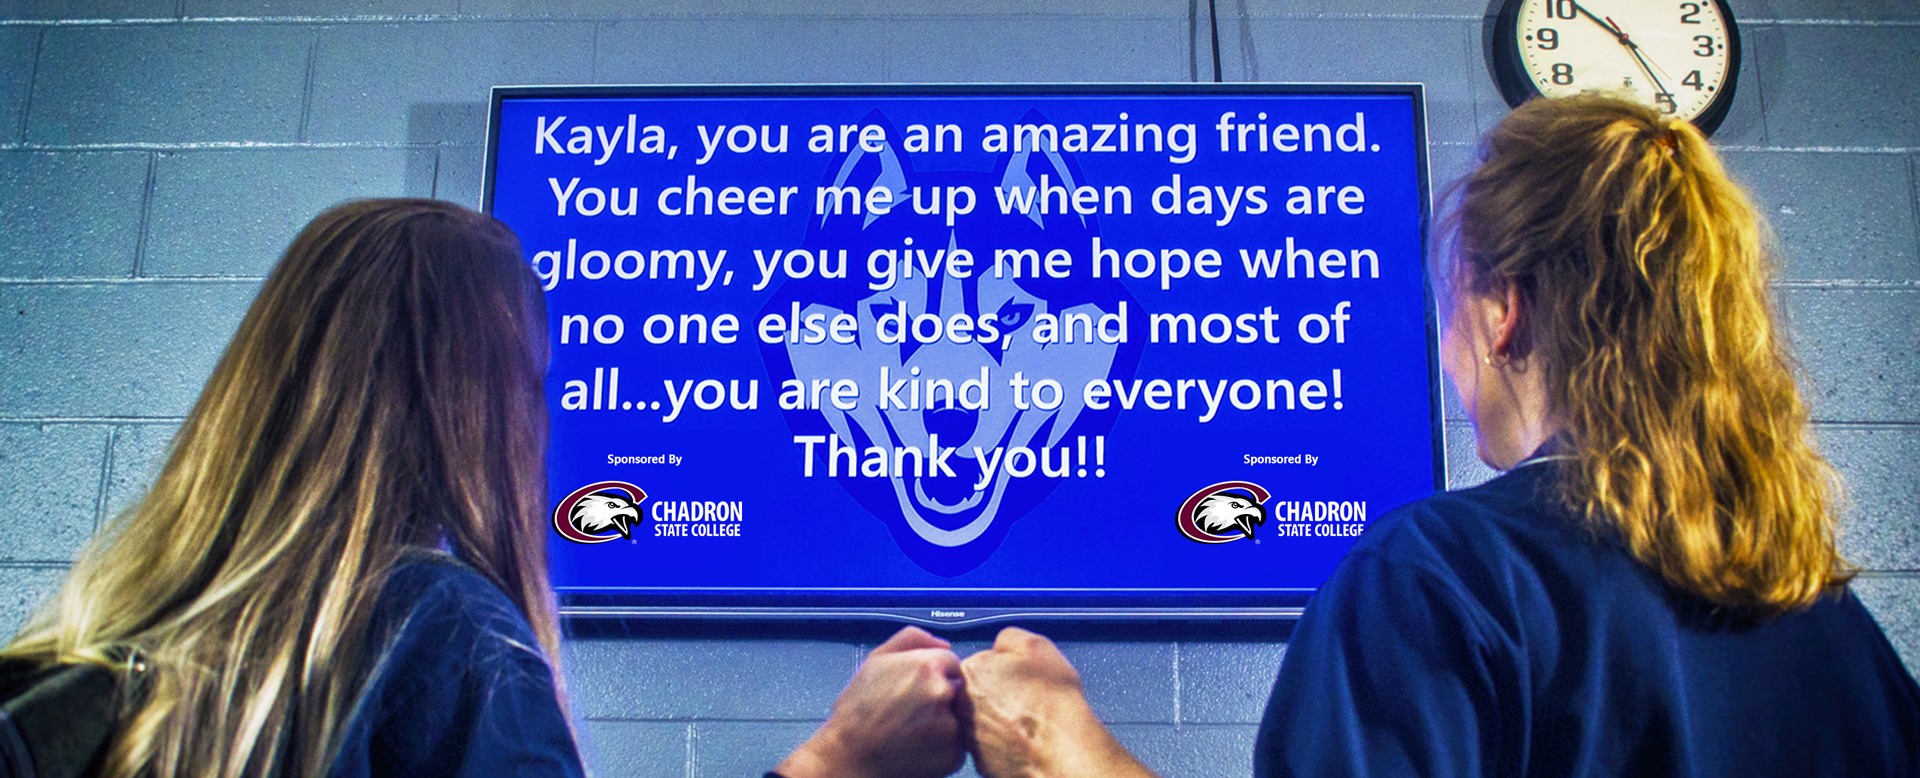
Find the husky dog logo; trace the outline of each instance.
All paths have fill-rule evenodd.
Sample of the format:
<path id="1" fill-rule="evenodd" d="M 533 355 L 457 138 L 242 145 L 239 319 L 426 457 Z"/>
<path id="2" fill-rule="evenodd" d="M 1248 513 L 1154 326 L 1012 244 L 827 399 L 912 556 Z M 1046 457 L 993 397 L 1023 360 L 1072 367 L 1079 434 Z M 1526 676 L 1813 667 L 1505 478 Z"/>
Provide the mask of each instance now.
<path id="1" fill-rule="evenodd" d="M 603 543 L 619 538 L 632 538 L 632 528 L 643 521 L 638 505 L 646 499 L 646 493 L 638 487 L 624 482 L 609 481 L 587 485 L 575 490 L 557 505 L 553 513 L 553 526 L 556 532 L 569 541 L 585 544 Z"/>
<path id="2" fill-rule="evenodd" d="M 1272 495 L 1259 485 L 1246 482 L 1222 482 L 1204 488 L 1185 500 L 1177 512 L 1176 522 L 1181 534 L 1195 542 L 1217 544 L 1255 537 L 1255 528 L 1264 524 L 1267 514 L 1264 504 Z"/>
<path id="3" fill-rule="evenodd" d="M 955 450 L 947 462 L 955 476 L 908 473 L 870 478 L 841 467 L 838 482 L 861 506 L 884 522 L 907 558 L 931 573 L 952 578 L 978 567 L 1000 546 L 1010 526 L 1049 495 L 1063 480 L 1038 474 L 1016 479 L 1001 465 L 988 481 L 972 450 L 1059 447 L 1081 435 L 1091 438 L 1111 430 L 1119 409 L 1087 409 L 1078 388 L 1095 379 L 1131 379 L 1140 357 L 1143 341 L 1035 344 L 1031 325 L 1040 315 L 1115 314 L 1134 299 L 1115 278 L 1054 279 L 1028 266 L 996 276 L 993 251 L 998 248 L 1033 249 L 1041 257 L 1058 248 L 1083 256 L 1098 232 L 1097 217 L 1031 208 L 1001 214 L 996 190 L 1090 186 L 1070 153 L 1034 148 L 1000 154 L 992 171 L 918 171 L 889 120 L 875 110 L 860 123 L 884 127 L 886 142 L 877 153 L 856 146 L 832 160 L 821 185 L 867 192 L 876 187 L 890 189 L 895 206 L 883 213 L 830 210 L 809 220 L 803 247 L 812 251 L 822 271 L 787 280 L 772 296 L 762 314 L 789 315 L 796 307 L 803 317 L 851 315 L 860 320 L 856 343 L 762 343 L 762 354 L 774 385 L 796 378 L 808 387 L 823 379 L 853 378 L 870 387 L 885 367 L 890 382 L 948 380 L 955 389 L 988 373 L 989 407 L 972 409 L 926 390 L 896 394 L 909 407 L 881 409 L 865 395 L 852 412 L 826 407 L 785 411 L 788 424 L 796 434 L 832 436 L 864 457 L 869 447 Z M 923 330 L 883 343 L 873 336 L 881 316 L 898 317 L 904 308 L 906 328 L 959 317 L 992 322 L 998 337 L 925 337 Z M 1051 410 L 1014 408 L 1005 391 L 1016 372 L 1030 381 L 1048 377 L 1069 388 Z M 894 283 L 872 277 L 868 257 L 881 249 L 899 252 Z M 973 256 L 971 273 L 960 279 L 940 262 L 958 250 Z M 971 212 L 954 216 L 951 193 L 965 187 L 975 193 Z M 1040 124 L 1047 120 L 1031 110 L 1019 121 Z M 933 213 L 926 213 L 928 199 L 940 200 Z"/>

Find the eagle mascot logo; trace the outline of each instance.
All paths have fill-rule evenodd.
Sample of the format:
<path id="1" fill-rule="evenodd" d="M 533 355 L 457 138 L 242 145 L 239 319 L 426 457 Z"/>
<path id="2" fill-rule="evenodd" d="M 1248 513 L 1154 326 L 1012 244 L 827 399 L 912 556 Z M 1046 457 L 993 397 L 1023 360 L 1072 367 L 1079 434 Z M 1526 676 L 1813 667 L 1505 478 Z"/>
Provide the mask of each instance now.
<path id="1" fill-rule="evenodd" d="M 643 521 L 638 505 L 646 499 L 646 493 L 638 487 L 624 482 L 600 482 L 576 489 L 557 505 L 553 514 L 553 525 L 556 532 L 569 541 L 585 544 L 603 543 L 619 538 L 632 539 L 632 529 Z"/>
<path id="2" fill-rule="evenodd" d="M 1182 535 L 1195 542 L 1214 544 L 1254 538 L 1256 527 L 1263 525 L 1267 516 L 1264 504 L 1272 495 L 1260 486 L 1246 482 L 1222 482 L 1202 489 L 1184 501 L 1176 516 L 1176 523 Z"/>

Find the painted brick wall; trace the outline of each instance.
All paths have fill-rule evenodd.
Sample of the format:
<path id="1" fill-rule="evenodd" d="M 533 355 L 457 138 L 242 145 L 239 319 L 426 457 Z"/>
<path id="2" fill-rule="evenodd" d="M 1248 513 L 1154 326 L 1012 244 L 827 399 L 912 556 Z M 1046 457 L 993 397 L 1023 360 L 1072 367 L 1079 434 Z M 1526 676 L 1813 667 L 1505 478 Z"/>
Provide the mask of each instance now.
<path id="1" fill-rule="evenodd" d="M 473 205 L 478 201 L 487 88 L 496 83 L 985 81 L 1178 81 L 1211 79 L 1210 0 L 1076 0 L 1047 4 L 994 0 L 822 0 L 800 7 L 752 0 L 572 1 L 474 0 L 0 0 L 0 635 L 11 634 L 97 527 L 138 496 L 269 265 L 297 228 L 325 205 L 356 195 L 434 196 Z M 1920 8 L 1907 0 L 1733 0 L 1747 46 L 1738 100 L 1716 140 L 1773 221 L 1787 256 L 1780 286 L 1825 449 L 1850 481 L 1844 548 L 1867 572 L 1856 586 L 1912 667 L 1920 668 L 1920 77 Z M 809 733 L 883 628 L 853 625 L 771 630 L 718 626 L 577 624 L 565 667 L 593 760 L 603 775 L 742 776 L 758 774 Z M 1360 5 L 1319 0 L 1217 0 L 1223 75 L 1228 80 L 1395 80 L 1427 83 L 1436 181 L 1465 171 L 1474 139 L 1505 112 L 1480 59 L 1481 0 L 1380 0 Z M 1284 654 L 1284 626 L 1052 629 L 1084 673 L 1094 706 L 1149 763 L 1171 777 L 1245 774 L 1265 691 Z M 1455 486 L 1485 479 L 1457 402 L 1448 398 L 1449 472 Z M 958 634 L 964 653 L 991 635 Z"/>

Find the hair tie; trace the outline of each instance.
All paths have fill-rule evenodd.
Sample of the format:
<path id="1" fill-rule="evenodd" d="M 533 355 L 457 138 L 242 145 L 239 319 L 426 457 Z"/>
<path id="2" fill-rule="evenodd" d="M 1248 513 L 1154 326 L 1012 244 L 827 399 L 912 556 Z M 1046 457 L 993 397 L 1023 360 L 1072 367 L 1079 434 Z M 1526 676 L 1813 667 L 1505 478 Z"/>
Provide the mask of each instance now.
<path id="1" fill-rule="evenodd" d="M 1659 133 L 1656 137 L 1657 142 L 1669 152 L 1677 152 L 1678 148 L 1677 132 L 1675 128 L 1670 125 L 1665 129 L 1665 132 Z"/>

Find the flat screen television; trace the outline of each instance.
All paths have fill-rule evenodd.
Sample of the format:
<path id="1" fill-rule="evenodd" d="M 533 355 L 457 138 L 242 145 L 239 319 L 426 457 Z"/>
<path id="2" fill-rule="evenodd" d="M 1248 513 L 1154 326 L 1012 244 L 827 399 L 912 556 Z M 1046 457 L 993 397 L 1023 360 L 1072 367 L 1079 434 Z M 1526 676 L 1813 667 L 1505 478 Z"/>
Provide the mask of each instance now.
<path id="1" fill-rule="evenodd" d="M 1435 320 L 1422 262 L 1429 201 L 1422 87 L 1412 84 L 965 85 L 499 87 L 492 93 L 483 208 L 513 228 L 545 292 L 549 350 L 551 574 L 564 614 L 679 617 L 877 618 L 959 626 L 1009 618 L 1197 619 L 1295 616 L 1372 520 L 1443 485 Z"/>

